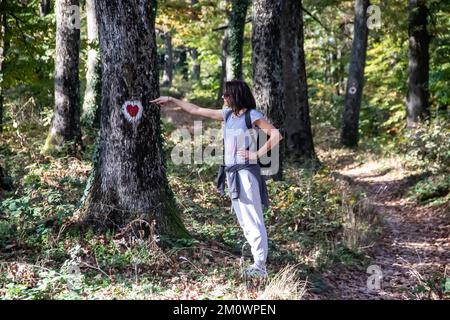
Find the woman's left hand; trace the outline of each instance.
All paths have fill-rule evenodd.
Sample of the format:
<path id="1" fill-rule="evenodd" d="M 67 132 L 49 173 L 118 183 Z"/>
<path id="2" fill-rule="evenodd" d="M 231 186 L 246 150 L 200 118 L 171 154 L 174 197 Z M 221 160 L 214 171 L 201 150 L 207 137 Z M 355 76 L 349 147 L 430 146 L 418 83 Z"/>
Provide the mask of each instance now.
<path id="1" fill-rule="evenodd" d="M 238 150 L 237 153 L 237 155 L 246 160 L 248 159 L 251 160 L 256 160 L 258 159 L 258 155 L 257 152 L 246 150 Z"/>

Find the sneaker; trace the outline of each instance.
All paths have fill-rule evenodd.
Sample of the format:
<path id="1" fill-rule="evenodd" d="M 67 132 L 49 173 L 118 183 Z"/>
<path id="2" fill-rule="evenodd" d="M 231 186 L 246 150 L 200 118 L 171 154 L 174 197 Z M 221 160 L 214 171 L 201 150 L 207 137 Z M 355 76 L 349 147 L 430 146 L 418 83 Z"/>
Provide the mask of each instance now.
<path id="1" fill-rule="evenodd" d="M 244 276 L 254 278 L 262 278 L 267 277 L 267 272 L 265 268 L 266 267 L 261 267 L 254 265 L 249 266 L 244 272 Z"/>

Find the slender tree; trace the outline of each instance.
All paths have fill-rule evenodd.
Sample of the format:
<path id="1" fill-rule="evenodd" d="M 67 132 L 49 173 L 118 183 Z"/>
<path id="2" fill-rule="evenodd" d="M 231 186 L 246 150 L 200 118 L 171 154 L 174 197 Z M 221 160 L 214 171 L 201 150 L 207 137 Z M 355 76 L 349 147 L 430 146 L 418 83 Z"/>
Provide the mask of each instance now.
<path id="1" fill-rule="evenodd" d="M 407 126 L 412 127 L 418 122 L 429 116 L 429 93 L 428 89 L 429 75 L 429 49 L 430 37 L 427 30 L 427 23 L 428 11 L 425 0 L 410 0 L 408 8 L 409 12 L 408 26 L 409 40 L 409 65 L 408 70 L 409 74 L 408 81 L 407 108 Z"/>
<path id="2" fill-rule="evenodd" d="M 50 130 L 43 151 L 45 153 L 50 153 L 67 142 L 72 141 L 76 148 L 71 151 L 73 152 L 81 146 L 80 113 L 80 95 L 79 70 L 80 30 L 77 21 L 76 12 L 75 8 L 79 6 L 79 0 L 58 0 L 56 3 L 56 23 L 57 27 L 56 36 L 55 69 L 55 102 L 54 113 Z"/>
<path id="3" fill-rule="evenodd" d="M 99 60 L 98 29 L 95 10 L 95 0 L 86 0 L 87 33 L 87 47 L 88 45 L 87 58 L 86 87 L 84 96 L 82 118 L 82 123 L 89 127 L 93 126 L 98 127 L 99 125 L 101 97 L 101 65 Z"/>
<path id="4" fill-rule="evenodd" d="M 192 80 L 199 80 L 200 78 L 200 64 L 198 58 L 198 50 L 195 48 L 194 48 L 190 50 L 191 57 L 193 61 L 191 75 Z"/>
<path id="5" fill-rule="evenodd" d="M 191 78 L 196 81 L 200 79 L 200 64 L 198 58 L 198 52 L 197 48 L 193 48 L 190 50 L 190 54 L 193 61 L 191 72 Z M 195 22 L 199 19 L 198 15 L 198 11 L 196 5 L 198 4 L 198 0 L 191 0 L 192 12 L 192 17 Z"/>
<path id="6" fill-rule="evenodd" d="M 286 114 L 284 126 L 286 131 L 286 139 L 284 140 L 287 145 L 286 151 L 297 158 L 306 161 L 316 161 L 317 159 L 314 149 L 309 112 L 307 79 L 305 65 L 303 19 L 302 4 L 301 0 L 283 0 L 282 15 L 281 24 L 282 28 L 281 35 L 281 43 L 283 64 L 284 108 Z"/>
<path id="7" fill-rule="evenodd" d="M 49 0 L 40 0 L 39 5 L 39 12 L 40 16 L 45 16 L 50 13 L 51 9 L 51 1 Z"/>
<path id="8" fill-rule="evenodd" d="M 253 2 L 252 29 L 252 56 L 253 78 L 253 86 L 255 98 L 258 106 L 265 114 L 275 127 L 279 129 L 282 135 L 286 135 L 284 131 L 285 115 L 283 104 L 283 90 L 281 46 L 281 16 L 282 0 L 256 0 Z M 282 179 L 282 158 L 283 152 L 279 152 L 279 169 L 277 174 L 272 177 L 276 180 Z M 274 151 L 278 153 L 278 145 Z"/>
<path id="9" fill-rule="evenodd" d="M 219 87 L 217 99 L 216 106 L 223 106 L 223 101 L 222 97 L 224 85 L 225 81 L 233 79 L 230 73 L 229 62 L 229 34 L 228 25 L 230 18 L 230 12 L 229 8 L 232 0 L 225 0 L 225 6 L 226 26 L 213 30 L 215 31 L 224 29 L 224 33 L 221 42 L 221 59 L 220 70 Z"/>
<path id="10" fill-rule="evenodd" d="M 347 84 L 347 90 L 345 98 L 345 104 L 342 121 L 341 142 L 344 146 L 350 147 L 354 147 L 358 145 L 358 140 L 359 116 L 364 84 L 364 73 L 366 58 L 368 36 L 367 17 L 367 9 L 369 5 L 369 0 L 355 0 L 355 14 L 354 31 L 350 61 L 349 74 Z"/>
<path id="11" fill-rule="evenodd" d="M 160 125 L 160 111 L 158 106 L 148 103 L 159 95 L 159 84 L 155 30 L 156 0 L 96 0 L 97 19 L 99 23 L 100 49 L 102 65 L 102 101 L 100 138 L 94 162 L 94 169 L 88 182 L 82 208 L 80 214 L 80 220 L 90 225 L 102 228 L 121 228 L 136 220 L 155 221 L 158 234 L 178 236 L 188 236 L 178 215 L 178 209 L 172 192 L 167 182 L 162 143 L 162 135 Z"/>
<path id="12" fill-rule="evenodd" d="M 248 7 L 250 6 L 251 2 L 250 0 L 233 0 L 231 12 L 229 20 L 228 30 L 229 34 L 228 53 L 227 60 L 229 72 L 227 78 L 236 79 L 242 79 L 242 64 L 243 54 L 244 32 Z"/>
<path id="13" fill-rule="evenodd" d="M 3 132 L 3 125 L 4 103 L 3 81 L 4 75 L 4 67 L 6 54 L 8 45 L 8 41 L 6 37 L 7 35 L 7 16 L 5 12 L 1 12 L 0 15 L 0 133 Z M 4 0 L 1 0 L 1 4 L 3 5 Z"/>
<path id="14" fill-rule="evenodd" d="M 173 75 L 173 56 L 172 41 L 171 32 L 169 31 L 165 31 L 162 36 L 164 40 L 164 62 L 163 75 L 162 86 L 169 87 L 171 87 L 172 83 Z"/>
<path id="15" fill-rule="evenodd" d="M 188 49 L 185 47 L 180 47 L 178 58 L 178 67 L 181 72 L 183 80 L 186 80 L 186 82 L 189 78 L 188 66 L 187 57 L 187 53 Z"/>
<path id="16" fill-rule="evenodd" d="M 222 106 L 223 102 L 222 96 L 223 92 L 224 84 L 227 78 L 227 57 L 228 53 L 229 37 L 228 32 L 229 31 L 225 30 L 221 42 L 221 57 L 220 72 L 219 87 L 216 106 Z"/>

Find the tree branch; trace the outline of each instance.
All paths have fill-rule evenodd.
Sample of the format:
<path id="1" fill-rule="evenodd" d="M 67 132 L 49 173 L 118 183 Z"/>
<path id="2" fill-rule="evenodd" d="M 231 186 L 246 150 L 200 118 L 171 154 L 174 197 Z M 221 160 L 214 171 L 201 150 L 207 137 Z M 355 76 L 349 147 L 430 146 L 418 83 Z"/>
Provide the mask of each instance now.
<path id="1" fill-rule="evenodd" d="M 212 29 L 213 32 L 215 32 L 227 29 L 229 27 L 228 23 L 227 25 L 222 26 Z M 245 20 L 245 24 L 250 23 L 248 22 L 252 22 L 252 18 L 248 18 Z"/>

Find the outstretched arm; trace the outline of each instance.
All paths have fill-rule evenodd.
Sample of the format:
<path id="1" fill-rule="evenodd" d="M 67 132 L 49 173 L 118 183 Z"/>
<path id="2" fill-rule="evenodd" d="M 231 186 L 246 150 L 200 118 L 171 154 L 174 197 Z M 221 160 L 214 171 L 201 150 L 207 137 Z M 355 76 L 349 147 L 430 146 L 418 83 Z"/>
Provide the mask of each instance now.
<path id="1" fill-rule="evenodd" d="M 185 111 L 191 114 L 205 117 L 210 118 L 216 120 L 223 120 L 223 118 L 221 110 L 204 108 L 198 106 L 192 103 L 167 96 L 163 96 L 149 102 L 154 103 L 161 105 L 165 105 L 169 103 L 172 103 L 180 107 Z"/>

